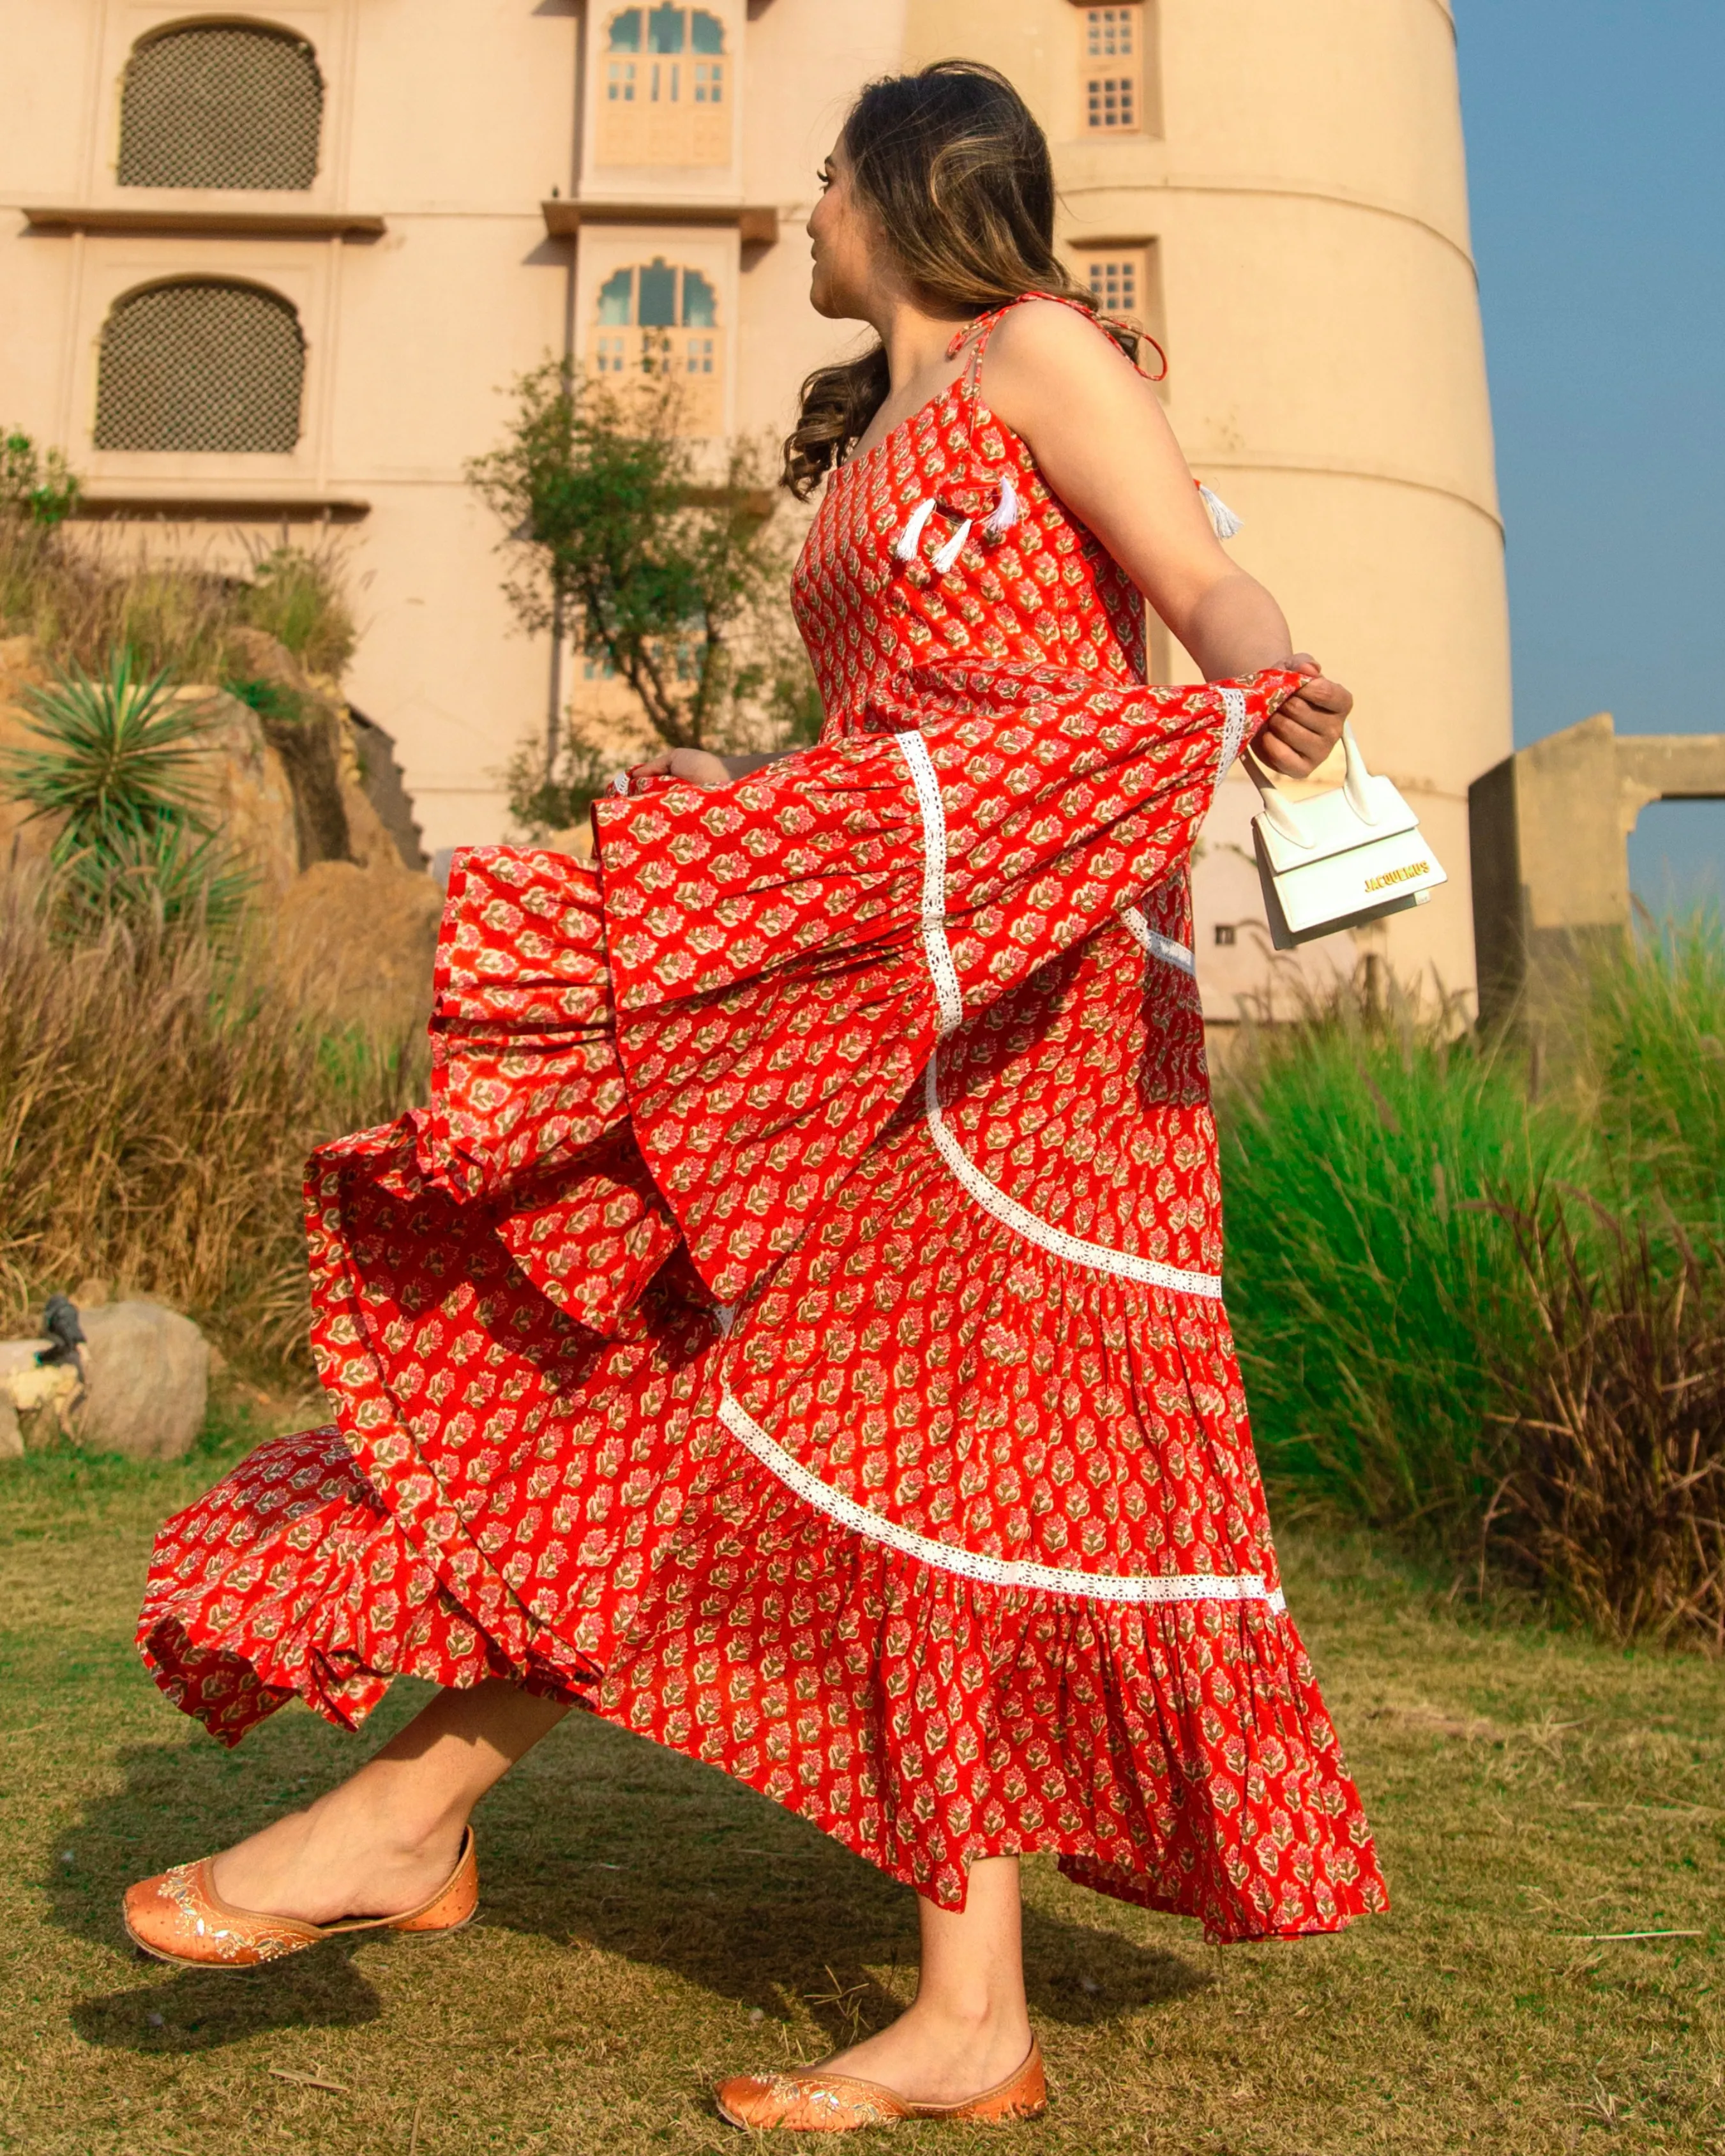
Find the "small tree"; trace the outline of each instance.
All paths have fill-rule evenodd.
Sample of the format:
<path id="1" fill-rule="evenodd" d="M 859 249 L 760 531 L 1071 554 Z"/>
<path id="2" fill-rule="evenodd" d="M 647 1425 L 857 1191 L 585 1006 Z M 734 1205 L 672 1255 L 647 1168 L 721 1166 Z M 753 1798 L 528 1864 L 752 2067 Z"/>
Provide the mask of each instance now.
<path id="1" fill-rule="evenodd" d="M 0 436 L 0 515 L 25 519 L 33 525 L 51 528 L 71 515 L 80 496 L 80 485 L 59 450 L 40 451 L 28 434 L 15 430 Z"/>
<path id="2" fill-rule="evenodd" d="M 745 444 L 730 450 L 721 484 L 703 484 L 695 444 L 678 432 L 680 390 L 660 359 L 655 369 L 624 388 L 581 376 L 568 362 L 549 361 L 520 380 L 517 410 L 505 446 L 470 465 L 471 482 L 506 525 L 516 562 L 505 588 L 525 627 L 568 638 L 632 690 L 647 728 L 669 747 L 767 746 L 808 731 L 819 707 L 787 608 L 790 544 L 773 522 L 760 453 Z M 575 730 L 564 742 L 548 742 L 536 787 L 531 757 L 511 777 L 519 813 L 544 825 L 598 789 L 603 755 Z"/>

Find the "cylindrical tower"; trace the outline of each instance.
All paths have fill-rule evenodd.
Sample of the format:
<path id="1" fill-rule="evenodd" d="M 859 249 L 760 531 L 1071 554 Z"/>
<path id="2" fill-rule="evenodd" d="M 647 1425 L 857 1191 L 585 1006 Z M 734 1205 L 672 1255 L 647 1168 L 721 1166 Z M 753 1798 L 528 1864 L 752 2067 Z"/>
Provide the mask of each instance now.
<path id="1" fill-rule="evenodd" d="M 1507 603 L 1481 323 L 1469 235 L 1453 17 L 1440 0 L 1142 0 L 1104 8 L 1064 0 L 909 0 L 907 62 L 962 53 L 999 64 L 1030 97 L 1055 146 L 1065 252 L 1094 281 L 1114 262 L 1170 353 L 1167 409 L 1194 466 L 1245 519 L 1233 551 L 1284 603 L 1296 639 L 1355 690 L 1363 745 L 1410 798 L 1452 880 L 1430 904 L 1372 932 L 1397 973 L 1470 990 L 1474 983 L 1466 788 L 1512 748 Z M 1224 1019 L 1266 973 L 1255 878 L 1239 852 L 1255 798 L 1242 774 L 1223 790 L 1196 879 L 1207 1010 Z M 1311 947 L 1318 967 L 1349 956 L 1349 938 Z M 1176 650 L 1173 677 L 1192 670 Z"/>

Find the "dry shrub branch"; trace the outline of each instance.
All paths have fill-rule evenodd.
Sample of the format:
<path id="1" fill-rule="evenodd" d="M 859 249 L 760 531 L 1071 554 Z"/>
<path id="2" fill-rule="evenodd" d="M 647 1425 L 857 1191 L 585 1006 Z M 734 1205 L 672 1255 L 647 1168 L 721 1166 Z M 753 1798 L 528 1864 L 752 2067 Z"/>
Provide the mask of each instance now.
<path id="1" fill-rule="evenodd" d="M 0 883 L 0 1291 L 12 1330 L 23 1324 L 44 1293 L 95 1276 L 163 1301 L 200 1319 L 242 1360 L 265 1368 L 307 1370 L 305 1269 L 299 1204 L 304 1161 L 312 1147 L 348 1130 L 390 1119 L 418 1090 L 418 1046 L 377 1042 L 356 1031 L 321 1034 L 288 1009 L 246 957 L 223 957 L 201 936 L 135 919 L 110 921 L 92 940 L 72 942 L 56 934 L 44 886 L 17 873 Z"/>
<path id="2" fill-rule="evenodd" d="M 1486 1521 L 1487 1545 L 1515 1571 L 1555 1593 L 1609 1637 L 1690 1640 L 1725 1652 L 1725 1256 L 1717 1248 L 1701 1256 L 1678 1230 L 1681 1261 L 1674 1272 L 1661 1265 L 1645 1226 L 1631 1232 L 1599 1208 L 1612 1255 L 1604 1265 L 1584 1251 L 1563 1209 L 1544 1219 L 1504 1209 L 1545 1334 L 1545 1350 L 1534 1368 L 1504 1368 L 1499 1379 L 1514 1411 L 1500 1418 L 1511 1450 L 1509 1469 Z"/>

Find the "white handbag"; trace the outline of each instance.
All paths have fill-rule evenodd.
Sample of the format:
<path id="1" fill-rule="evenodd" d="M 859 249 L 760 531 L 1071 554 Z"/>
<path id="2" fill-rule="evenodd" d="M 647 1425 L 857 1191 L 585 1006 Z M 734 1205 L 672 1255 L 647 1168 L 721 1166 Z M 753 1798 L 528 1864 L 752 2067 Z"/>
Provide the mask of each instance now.
<path id="1" fill-rule="evenodd" d="M 1343 728 L 1346 774 L 1343 787 L 1296 804 L 1276 790 L 1272 776 L 1248 749 L 1246 766 L 1262 797 L 1262 809 L 1252 820 L 1255 849 L 1273 947 L 1281 951 L 1423 904 L 1447 877 L 1420 831 L 1417 819 L 1390 779 L 1369 773 L 1349 722 Z"/>

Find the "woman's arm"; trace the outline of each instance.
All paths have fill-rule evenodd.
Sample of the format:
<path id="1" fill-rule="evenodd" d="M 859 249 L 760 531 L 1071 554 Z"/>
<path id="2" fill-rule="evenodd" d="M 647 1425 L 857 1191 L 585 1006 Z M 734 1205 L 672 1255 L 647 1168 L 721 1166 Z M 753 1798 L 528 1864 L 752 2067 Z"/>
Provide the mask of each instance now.
<path id="1" fill-rule="evenodd" d="M 1290 665 L 1291 636 L 1284 615 L 1271 593 L 1224 552 L 1153 387 L 1119 351 L 1068 307 L 1045 301 L 1017 306 L 1002 321 L 988 345 L 983 395 L 986 406 L 1027 443 L 1050 488 L 1108 549 L 1210 680 L 1240 678 L 1266 666 Z M 1284 706 L 1255 746 L 1267 764 L 1288 775 L 1306 776 L 1333 747 L 1353 701 L 1348 690 L 1322 678 L 1314 660 L 1298 654 L 1296 669 L 1312 676 L 1301 694 Z"/>

